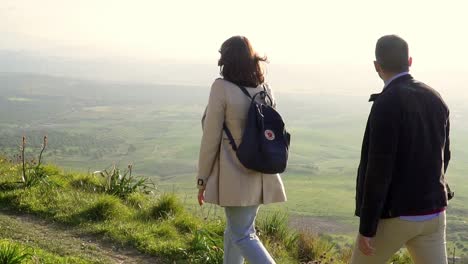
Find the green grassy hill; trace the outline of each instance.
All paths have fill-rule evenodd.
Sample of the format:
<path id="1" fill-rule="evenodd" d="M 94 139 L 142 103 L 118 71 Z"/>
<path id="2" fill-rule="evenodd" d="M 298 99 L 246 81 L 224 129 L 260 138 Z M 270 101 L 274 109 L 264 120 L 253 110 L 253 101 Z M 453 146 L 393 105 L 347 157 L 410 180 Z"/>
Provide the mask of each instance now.
<path id="1" fill-rule="evenodd" d="M 117 246 L 134 248 L 145 256 L 152 256 L 154 263 L 218 263 L 222 260 L 222 237 L 224 229 L 224 219 L 204 210 L 195 210 L 170 193 L 142 193 L 142 189 L 136 189 L 130 192 L 122 192 L 124 185 L 108 190 L 110 178 L 76 173 L 66 173 L 53 166 L 41 167 L 41 180 L 29 186 L 21 182 L 22 164 L 13 164 L 0 159 L 0 208 L 4 214 L 18 214 L 55 223 L 66 233 L 71 231 L 113 243 Z M 295 232 L 289 228 L 286 214 L 278 213 L 262 214 L 258 223 L 258 230 L 267 247 L 272 251 L 279 263 L 296 263 L 303 259 L 307 261 L 334 258 L 339 263 L 343 263 L 349 256 L 349 248 L 335 246 L 330 238 L 321 238 L 311 234 Z M 15 239 L 27 235 L 33 238 L 38 235 L 37 230 L 23 230 L 23 235 L 3 229 L 1 243 L 16 246 L 20 252 L 26 253 L 47 263 L 110 263 L 109 257 L 101 257 L 92 250 L 85 251 L 69 248 L 58 250 L 48 243 L 22 243 Z M 63 243 L 60 230 L 46 236 L 46 240 L 53 240 L 55 245 Z M 17 229 L 5 215 L 0 214 L 0 220 L 5 221 L 10 228 Z M 35 169 L 28 168 L 28 173 L 33 177 Z M 3 250 L 0 246 L 0 257 Z M 49 236 L 57 235 L 55 239 Z M 19 222 L 23 226 L 27 224 Z"/>
<path id="2" fill-rule="evenodd" d="M 15 164 L 23 134 L 27 137 L 27 158 L 32 159 L 46 133 L 49 137 L 49 146 L 45 154 L 46 161 L 60 166 L 65 171 L 60 175 L 79 175 L 111 167 L 114 163 L 120 168 L 132 163 L 139 175 L 149 177 L 157 184 L 159 193 L 175 192 L 186 208 L 200 214 L 195 208 L 196 201 L 194 183 L 201 131 L 200 118 L 208 97 L 208 87 L 189 87 L 102 83 L 34 75 L 0 74 L 0 150 Z M 285 204 L 264 208 L 265 211 L 285 210 L 290 214 L 294 225 L 314 231 L 322 231 L 337 237 L 340 245 L 348 243 L 357 230 L 357 219 L 353 216 L 355 178 L 361 142 L 370 104 L 364 96 L 338 96 L 280 93 L 278 97 L 278 105 L 293 136 L 290 165 L 283 177 L 287 189 L 289 201 Z M 468 183 L 465 178 L 468 173 L 468 106 L 462 99 L 447 98 L 451 110 L 453 159 L 447 176 L 456 194 L 448 209 L 448 232 L 449 248 L 456 247 L 458 254 L 468 255 Z M 215 210 L 207 208 L 202 213 L 215 214 Z"/>

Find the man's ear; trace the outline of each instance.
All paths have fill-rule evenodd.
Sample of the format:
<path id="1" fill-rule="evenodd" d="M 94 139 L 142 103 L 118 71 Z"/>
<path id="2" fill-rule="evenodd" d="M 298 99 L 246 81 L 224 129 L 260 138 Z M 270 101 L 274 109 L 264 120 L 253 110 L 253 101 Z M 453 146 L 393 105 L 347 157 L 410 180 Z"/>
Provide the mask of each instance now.
<path id="1" fill-rule="evenodd" d="M 411 57 L 409 57 L 408 62 L 408 66 L 411 67 L 413 62 L 413 58 Z"/>

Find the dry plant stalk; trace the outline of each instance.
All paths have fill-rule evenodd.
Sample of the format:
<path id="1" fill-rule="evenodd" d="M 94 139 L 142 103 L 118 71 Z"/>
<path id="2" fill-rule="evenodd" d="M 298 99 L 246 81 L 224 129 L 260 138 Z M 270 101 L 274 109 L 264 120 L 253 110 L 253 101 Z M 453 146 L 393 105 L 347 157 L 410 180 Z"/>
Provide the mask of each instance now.
<path id="1" fill-rule="evenodd" d="M 26 164 L 25 152 L 26 146 L 26 136 L 22 136 L 21 153 L 21 157 L 20 155 L 22 166 L 22 182 L 25 183 L 29 181 L 30 179 L 28 178 Z M 35 166 L 36 170 L 40 168 L 43 154 L 47 146 L 48 140 L 47 136 L 44 136 L 43 141 L 42 147 L 40 153 L 37 165 Z"/>
<path id="2" fill-rule="evenodd" d="M 47 136 L 44 136 L 43 141 L 42 147 L 39 157 L 37 166 L 38 168 L 41 164 L 43 152 L 44 152 L 47 146 L 48 139 Z"/>
<path id="3" fill-rule="evenodd" d="M 25 152 L 26 142 L 26 138 L 24 135 L 22 138 L 21 152 L 22 170 L 22 181 L 25 182 L 26 182 L 26 175 L 25 158 Z"/>

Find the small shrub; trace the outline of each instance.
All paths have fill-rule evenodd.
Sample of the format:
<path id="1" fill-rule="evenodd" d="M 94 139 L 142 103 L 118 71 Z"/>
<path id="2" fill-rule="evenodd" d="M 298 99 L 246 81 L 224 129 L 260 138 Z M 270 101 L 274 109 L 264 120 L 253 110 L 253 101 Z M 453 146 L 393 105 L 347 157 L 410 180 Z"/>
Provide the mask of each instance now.
<path id="1" fill-rule="evenodd" d="M 79 217 L 84 218 L 87 220 L 96 221 L 102 221 L 127 215 L 128 213 L 128 209 L 120 203 L 118 199 L 112 197 L 106 196 L 101 198 L 87 209 L 80 213 L 79 212 Z"/>
<path id="2" fill-rule="evenodd" d="M 78 189 L 84 190 L 90 192 L 97 192 L 102 191 L 102 186 L 96 178 L 88 175 L 84 176 L 80 176 L 70 181 L 70 184 L 73 188 Z"/>
<path id="3" fill-rule="evenodd" d="M 191 233 L 196 231 L 198 226 L 198 220 L 193 217 L 189 215 L 185 214 L 178 217 L 176 217 L 173 221 L 174 226 L 176 227 L 179 232 L 184 234 L 187 233 Z"/>
<path id="4" fill-rule="evenodd" d="M 297 246 L 297 256 L 298 260 L 302 262 L 319 261 L 324 261 L 322 262 L 330 261 L 334 257 L 333 254 L 334 244 L 327 240 L 315 235 L 308 233 L 302 233 L 298 235 Z"/>
<path id="5" fill-rule="evenodd" d="M 226 227 L 225 219 L 223 218 L 219 218 L 217 219 L 213 219 L 209 221 L 204 221 L 203 223 L 204 229 L 210 230 L 212 232 L 216 234 L 221 237 L 224 236 L 225 227 Z"/>
<path id="6" fill-rule="evenodd" d="M 130 206 L 134 208 L 142 209 L 143 208 L 149 203 L 149 196 L 145 194 L 136 192 L 138 193 L 133 193 L 129 195 L 126 199 L 126 203 Z"/>
<path id="7" fill-rule="evenodd" d="M 16 245 L 9 243 L 5 242 L 0 244 L 0 263 L 3 264 L 20 264 L 31 257 L 32 256 L 28 253 L 24 252 L 18 245 Z"/>
<path id="8" fill-rule="evenodd" d="M 27 176 L 22 179 L 24 179 L 23 181 L 24 187 L 31 187 L 36 185 L 40 183 L 47 183 L 47 180 L 49 176 L 43 166 L 38 166 L 30 167 L 28 166 L 25 171 L 26 171 Z"/>
<path id="9" fill-rule="evenodd" d="M 411 257 L 406 250 L 402 250 L 400 251 L 392 256 L 392 257 L 388 262 L 388 263 L 401 264 L 413 264 Z"/>
<path id="10" fill-rule="evenodd" d="M 280 211 L 276 211 L 272 213 L 268 213 L 264 216 L 260 217 L 257 222 L 257 227 L 258 231 L 261 235 L 266 236 L 280 240 L 284 239 L 287 235 L 288 231 L 288 217 L 286 213 Z"/>
<path id="11" fill-rule="evenodd" d="M 22 166 L 21 177 L 24 187 L 31 187 L 40 183 L 46 183 L 49 176 L 49 172 L 46 167 L 42 165 L 42 157 L 45 150 L 47 146 L 48 140 L 46 135 L 43 139 L 43 144 L 39 155 L 37 163 L 34 159 L 30 162 L 26 161 L 25 153 L 26 145 L 26 138 L 27 137 L 23 136 L 22 140 L 20 160 Z"/>
<path id="12" fill-rule="evenodd" d="M 176 229 L 172 225 L 168 224 L 164 224 L 156 227 L 152 232 L 158 239 L 173 239 L 178 237 L 178 234 Z"/>
<path id="13" fill-rule="evenodd" d="M 350 246 L 346 246 L 348 247 L 341 248 L 337 256 L 340 261 L 344 263 L 349 263 L 351 259 L 353 252 L 353 248 Z"/>
<path id="14" fill-rule="evenodd" d="M 190 244 L 190 250 L 183 250 L 182 252 L 185 256 L 189 263 L 218 264 L 223 262 L 223 257 L 224 253 L 223 248 L 223 237 L 215 233 L 205 229 L 195 231 L 195 234 Z"/>
<path id="15" fill-rule="evenodd" d="M 163 219 L 167 218 L 171 216 L 175 216 L 183 212 L 184 211 L 184 207 L 183 206 L 177 197 L 173 194 L 164 194 L 159 197 L 159 198 L 156 203 L 151 209 L 150 214 L 153 219 L 159 219 L 163 218 Z"/>
<path id="16" fill-rule="evenodd" d="M 289 218 L 287 212 L 278 211 L 274 211 L 276 212 L 268 213 L 264 216 L 260 217 L 257 222 L 257 226 L 258 232 L 260 237 L 265 237 L 275 242 L 279 242 L 289 249 L 294 247 L 297 240 L 298 236 L 296 232 L 289 228 Z"/>
<path id="17" fill-rule="evenodd" d="M 104 178 L 104 182 L 103 187 L 105 192 L 109 194 L 117 196 L 121 198 L 125 198 L 132 193 L 139 192 L 137 191 L 149 194 L 155 185 L 146 178 L 135 178 L 132 174 L 133 166 L 128 164 L 128 168 L 123 173 L 119 168 L 113 167 L 110 171 L 106 170 L 94 172 L 94 174 L 99 174 Z"/>

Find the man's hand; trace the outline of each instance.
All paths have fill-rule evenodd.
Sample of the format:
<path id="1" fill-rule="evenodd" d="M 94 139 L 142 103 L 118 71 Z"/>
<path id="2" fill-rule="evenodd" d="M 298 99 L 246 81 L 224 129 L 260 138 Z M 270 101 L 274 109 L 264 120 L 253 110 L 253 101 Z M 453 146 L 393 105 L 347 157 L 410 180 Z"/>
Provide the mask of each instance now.
<path id="1" fill-rule="evenodd" d="M 360 234 L 358 236 L 358 242 L 357 240 L 359 250 L 365 255 L 367 256 L 371 256 L 374 255 L 375 251 L 375 248 L 371 246 L 372 238 L 370 237 L 365 237 Z"/>
<path id="2" fill-rule="evenodd" d="M 205 190 L 203 189 L 199 189 L 198 198 L 198 202 L 201 207 L 204 203 L 205 197 L 204 199 Z"/>

